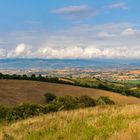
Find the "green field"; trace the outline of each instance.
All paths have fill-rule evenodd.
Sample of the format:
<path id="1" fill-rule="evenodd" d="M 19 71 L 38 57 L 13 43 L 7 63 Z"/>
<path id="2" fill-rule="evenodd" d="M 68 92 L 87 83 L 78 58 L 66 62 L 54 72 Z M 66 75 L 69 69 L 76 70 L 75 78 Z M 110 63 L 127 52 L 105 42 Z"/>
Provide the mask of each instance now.
<path id="1" fill-rule="evenodd" d="M 136 84 L 140 84 L 140 80 L 131 80 L 127 81 L 123 81 L 123 83 L 133 84 L 138 85 Z"/>

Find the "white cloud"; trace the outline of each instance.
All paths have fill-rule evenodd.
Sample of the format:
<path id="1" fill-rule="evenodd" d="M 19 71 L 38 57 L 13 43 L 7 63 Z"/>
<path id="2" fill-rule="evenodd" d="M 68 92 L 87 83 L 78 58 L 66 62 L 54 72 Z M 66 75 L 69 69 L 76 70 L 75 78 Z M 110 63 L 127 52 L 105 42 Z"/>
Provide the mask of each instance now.
<path id="1" fill-rule="evenodd" d="M 112 48 L 105 48 L 103 49 L 96 46 L 88 46 L 84 48 L 80 47 L 73 47 L 61 49 L 45 47 L 44 48 L 40 48 L 35 54 L 42 58 L 46 58 L 53 59 L 51 58 L 67 59 L 71 59 L 71 58 L 75 59 L 79 58 L 84 59 L 103 58 L 123 58 L 121 59 L 128 58 L 139 58 L 140 54 L 140 52 L 139 48 L 135 49 L 135 51 L 132 47 L 131 49 L 126 47 Z"/>
<path id="2" fill-rule="evenodd" d="M 24 57 L 29 56 L 31 52 L 30 51 L 30 47 L 27 45 L 23 43 L 22 43 L 18 45 L 17 46 L 14 50 L 9 51 L 8 56 L 9 57 Z"/>
<path id="3" fill-rule="evenodd" d="M 113 3 L 103 7 L 98 8 L 98 10 L 88 5 L 71 6 L 68 6 L 64 7 L 51 10 L 51 13 L 57 14 L 62 16 L 67 19 L 82 20 L 80 19 L 92 17 L 98 15 L 96 14 L 101 14 L 105 12 L 107 10 L 117 9 L 121 9 L 125 10 L 128 9 L 127 4 L 124 2 L 116 2 L 118 3 Z"/>
<path id="4" fill-rule="evenodd" d="M 74 47 L 70 46 L 72 47 L 59 49 L 55 48 L 48 48 L 50 47 L 40 48 L 38 51 L 38 55 L 44 58 L 57 58 L 61 59 L 68 58 L 93 58 L 97 57 L 101 53 L 99 49 L 93 46 L 94 47 L 87 47 L 83 48 L 76 46 L 75 47 L 73 46 Z"/>
<path id="5" fill-rule="evenodd" d="M 52 13 L 57 14 L 64 16 L 64 17 L 70 19 L 74 19 L 72 18 L 76 19 L 79 18 L 77 19 L 92 17 L 96 15 L 97 13 L 97 11 L 89 6 L 87 5 L 80 5 L 78 6 L 69 6 L 61 8 L 55 9 L 51 11 Z"/>
<path id="6" fill-rule="evenodd" d="M 95 25 L 97 26 L 88 25 L 76 26 L 72 28 L 68 28 L 64 30 L 60 30 L 52 33 L 47 32 L 42 35 L 33 33 L 28 35 L 33 37 L 34 38 L 17 38 L 18 43 L 16 42 L 17 45 L 19 43 L 14 49 L 14 44 L 12 48 L 4 51 L 0 51 L 0 58 L 5 57 L 9 57 L 42 58 L 95 58 L 140 58 L 140 45 L 139 47 L 140 41 L 140 31 L 139 27 L 133 24 L 129 23 L 107 23 L 109 24 Z M 17 37 L 19 37 L 18 33 L 17 32 Z M 20 44 L 21 43 L 18 42 L 25 42 Z M 13 37 L 16 38 L 16 36 Z"/>
<path id="7" fill-rule="evenodd" d="M 104 39 L 105 37 L 105 39 L 111 36 L 109 33 L 105 32 L 100 32 L 96 35 L 99 35 L 97 36 Z"/>
<path id="8" fill-rule="evenodd" d="M 0 58 L 5 58 L 6 56 L 6 50 L 4 49 L 0 49 Z"/>
<path id="9" fill-rule="evenodd" d="M 107 6 L 105 7 L 108 9 L 127 9 L 126 3 L 122 2 L 117 2 L 119 3 L 114 3 Z"/>
<path id="10" fill-rule="evenodd" d="M 134 35 L 138 32 L 137 31 L 131 28 L 128 28 L 122 31 L 122 35 L 127 35 L 125 36 Z"/>

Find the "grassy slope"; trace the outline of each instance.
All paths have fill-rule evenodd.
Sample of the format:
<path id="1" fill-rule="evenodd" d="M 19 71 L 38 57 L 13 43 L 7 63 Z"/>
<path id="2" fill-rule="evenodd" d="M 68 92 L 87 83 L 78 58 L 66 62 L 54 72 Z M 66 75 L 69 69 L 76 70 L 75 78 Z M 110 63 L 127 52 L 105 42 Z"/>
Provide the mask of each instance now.
<path id="1" fill-rule="evenodd" d="M 125 96 L 115 93 L 107 91 L 96 89 L 86 88 L 68 85 L 60 84 L 49 83 L 32 81 L 12 80 L 0 80 L 0 102 L 1 104 L 10 105 L 15 105 L 21 103 L 38 103 L 42 104 L 45 103 L 44 93 L 49 92 L 51 92 L 59 96 L 69 95 L 74 96 L 88 95 L 97 98 L 95 97 L 104 96 L 108 96 L 117 103 L 122 104 L 140 104 L 140 99 L 133 97 L 129 97 Z"/>
<path id="2" fill-rule="evenodd" d="M 11 139 L 14 137 L 15 140 L 24 140 L 22 139 L 29 140 L 74 140 L 107 140 L 105 139 L 112 140 L 139 140 L 140 138 L 140 105 L 129 105 L 125 106 L 100 106 L 93 108 L 83 109 L 71 111 L 64 111 L 60 112 L 32 118 L 22 121 L 6 126 L 4 126 L 1 130 L 0 136 L 2 137 L 5 135 L 6 138 L 10 138 Z"/>

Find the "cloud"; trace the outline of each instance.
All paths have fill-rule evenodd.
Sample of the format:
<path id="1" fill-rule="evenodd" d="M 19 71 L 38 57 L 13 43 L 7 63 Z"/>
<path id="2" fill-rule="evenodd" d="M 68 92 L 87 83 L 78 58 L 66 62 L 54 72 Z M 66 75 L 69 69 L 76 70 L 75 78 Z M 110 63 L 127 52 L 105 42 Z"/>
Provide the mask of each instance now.
<path id="1" fill-rule="evenodd" d="M 61 15 L 66 18 L 71 19 L 76 18 L 80 19 L 78 18 L 82 19 L 80 18 L 86 18 L 95 16 L 97 13 L 98 12 L 89 6 L 87 5 L 81 5 L 79 6 L 69 6 L 61 8 L 55 9 L 51 11 L 52 13 Z"/>
<path id="2" fill-rule="evenodd" d="M 126 47 L 112 48 L 106 48 L 102 49 L 97 47 L 98 46 L 89 46 L 82 48 L 83 47 L 74 46 L 76 47 L 66 48 L 60 49 L 47 47 L 43 48 L 41 48 L 38 50 L 36 55 L 37 55 L 42 58 L 47 58 L 52 59 L 56 58 L 61 59 L 86 59 L 103 58 L 123 58 L 121 59 L 128 58 L 139 58 L 140 52 L 139 48 L 137 48 L 137 53 L 132 47 L 131 49 Z"/>
<path id="3" fill-rule="evenodd" d="M 113 3 L 103 7 L 98 8 L 98 10 L 88 5 L 71 6 L 68 6 L 64 7 L 51 10 L 51 13 L 60 15 L 61 16 L 67 19 L 75 19 L 73 20 L 77 19 L 76 20 L 84 19 L 96 16 L 99 14 L 101 14 L 105 12 L 107 10 L 117 9 L 121 9 L 125 10 L 128 9 L 128 8 L 125 2 L 116 2 L 118 3 Z"/>
<path id="4" fill-rule="evenodd" d="M 94 25 L 80 25 L 65 29 L 66 30 L 58 30 L 54 32 L 48 33 L 47 31 L 42 33 L 41 35 L 35 32 L 28 34 L 33 37 L 31 38 L 20 38 L 18 33 L 9 37 L 12 40 L 17 39 L 14 46 L 14 42 L 11 43 L 13 43 L 11 48 L 7 48 L 7 51 L 4 47 L 0 52 L 0 58 L 4 57 L 8 57 L 12 58 L 15 57 L 20 58 L 18 57 L 31 58 L 58 58 L 62 59 L 67 58 L 71 59 L 74 58 L 83 58 L 87 59 L 102 58 L 140 58 L 140 45 L 139 47 L 140 41 L 140 31 L 139 26 L 136 25 L 131 23 L 106 23 L 108 24 Z M 23 34 L 20 31 L 20 34 L 24 35 L 24 31 Z M 28 36 L 27 32 L 25 36 Z M 23 43 L 18 43 L 20 42 L 25 42 Z M 20 45 L 15 45 L 18 44 Z"/>
<path id="5" fill-rule="evenodd" d="M 6 50 L 4 49 L 0 49 L 0 58 L 5 58 L 6 56 Z"/>
<path id="6" fill-rule="evenodd" d="M 23 43 L 22 43 L 18 45 L 17 46 L 14 50 L 9 51 L 8 56 L 9 57 L 24 57 L 29 56 L 31 52 L 30 53 L 30 49 L 29 46 Z"/>
<path id="7" fill-rule="evenodd" d="M 122 2 L 117 2 L 119 3 L 114 3 L 107 6 L 105 7 L 108 9 L 127 9 L 126 3 Z"/>
<path id="8" fill-rule="evenodd" d="M 102 51 L 94 46 L 91 46 L 83 48 L 82 47 L 74 46 L 72 47 L 60 49 L 54 48 L 45 47 L 47 48 L 40 48 L 38 51 L 38 55 L 44 58 L 52 58 L 67 59 L 76 59 L 78 58 L 87 59 L 99 57 L 101 56 L 103 52 L 100 52 Z"/>
<path id="9" fill-rule="evenodd" d="M 131 28 L 128 28 L 122 31 L 122 35 L 131 36 L 129 35 L 134 35 L 138 32 L 137 31 Z"/>
<path id="10" fill-rule="evenodd" d="M 100 38 L 105 39 L 109 37 L 111 37 L 111 35 L 109 33 L 105 32 L 100 32 L 96 35 Z"/>

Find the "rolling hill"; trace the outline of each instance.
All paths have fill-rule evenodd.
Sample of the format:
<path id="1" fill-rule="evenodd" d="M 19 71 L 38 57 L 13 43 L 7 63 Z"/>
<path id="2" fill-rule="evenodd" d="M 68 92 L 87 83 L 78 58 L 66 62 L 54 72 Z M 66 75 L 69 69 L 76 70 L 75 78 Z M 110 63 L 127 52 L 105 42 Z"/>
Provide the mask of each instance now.
<path id="1" fill-rule="evenodd" d="M 125 96 L 115 93 L 107 91 L 97 89 L 85 88 L 76 86 L 61 84 L 50 83 L 33 81 L 19 80 L 7 80 L 1 79 L 0 82 L 0 104 L 5 105 L 16 105 L 22 103 L 35 103 L 44 104 L 45 102 L 44 93 L 49 92 L 56 94 L 58 96 L 64 96 L 68 95 L 72 96 L 76 96 L 87 95 L 96 98 L 100 96 L 107 96 L 114 101 L 119 104 L 140 104 L 140 99 L 138 98 Z"/>
<path id="2" fill-rule="evenodd" d="M 21 121 L 16 122 L 11 124 L 7 124 L 6 126 L 0 126 L 0 137 L 1 139 L 10 140 L 78 140 L 133 140 L 139 140 L 140 138 L 140 105 L 129 105 L 121 106 L 115 105 L 113 106 L 100 106 L 92 108 L 74 110 L 72 111 L 61 111 L 56 113 L 52 113 L 45 115 L 40 116 L 31 118 Z"/>

